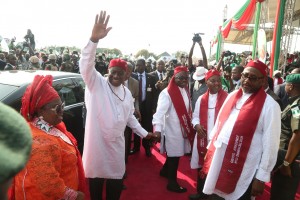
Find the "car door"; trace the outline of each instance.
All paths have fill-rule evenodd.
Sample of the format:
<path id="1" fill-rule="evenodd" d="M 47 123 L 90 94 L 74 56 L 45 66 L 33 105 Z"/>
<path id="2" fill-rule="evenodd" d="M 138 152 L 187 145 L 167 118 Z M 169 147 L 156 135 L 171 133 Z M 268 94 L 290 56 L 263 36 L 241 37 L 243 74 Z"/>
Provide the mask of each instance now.
<path id="1" fill-rule="evenodd" d="M 57 79 L 53 81 L 53 87 L 55 88 L 59 95 L 62 101 L 65 102 L 65 107 L 63 116 L 63 120 L 66 126 L 68 131 L 72 133 L 75 138 L 77 139 L 78 147 L 79 150 L 82 154 L 83 147 L 84 135 L 84 131 L 82 113 L 82 108 L 84 103 L 83 98 L 84 100 L 84 88 L 80 85 L 78 83 L 75 79 L 71 78 L 60 78 L 62 79 Z"/>

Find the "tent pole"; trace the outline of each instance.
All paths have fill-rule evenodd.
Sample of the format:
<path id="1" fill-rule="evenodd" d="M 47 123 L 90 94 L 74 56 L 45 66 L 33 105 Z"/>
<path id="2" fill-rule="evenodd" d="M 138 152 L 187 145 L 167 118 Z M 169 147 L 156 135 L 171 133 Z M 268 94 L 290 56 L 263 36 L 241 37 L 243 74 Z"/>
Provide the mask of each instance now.
<path id="1" fill-rule="evenodd" d="M 256 6 L 256 10 L 255 25 L 253 37 L 253 43 L 252 58 L 255 59 L 256 59 L 257 40 L 257 36 L 259 25 L 260 18 L 261 8 L 261 3 L 259 2 L 257 2 Z"/>

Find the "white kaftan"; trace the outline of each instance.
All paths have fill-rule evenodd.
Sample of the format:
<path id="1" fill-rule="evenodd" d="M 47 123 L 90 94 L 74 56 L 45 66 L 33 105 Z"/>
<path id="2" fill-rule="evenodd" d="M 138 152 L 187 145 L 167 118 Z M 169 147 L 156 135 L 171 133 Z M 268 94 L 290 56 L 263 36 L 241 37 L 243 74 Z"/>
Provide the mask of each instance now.
<path id="1" fill-rule="evenodd" d="M 191 146 L 187 138 L 183 138 L 182 130 L 180 122 L 170 96 L 166 87 L 159 95 L 158 103 L 156 112 L 153 117 L 153 121 L 154 131 L 161 132 L 161 140 L 160 147 L 161 153 L 167 152 L 168 157 L 178 157 L 182 156 L 186 153 L 190 153 L 191 149 Z M 187 93 L 185 89 L 179 87 L 182 96 L 186 107 L 188 109 L 190 105 L 190 101 Z"/>
<path id="2" fill-rule="evenodd" d="M 208 112 L 207 121 L 207 136 L 208 144 L 213 137 L 212 133 L 211 135 L 211 130 L 213 129 L 214 123 L 215 114 L 215 110 L 217 99 L 217 97 L 218 93 L 214 94 L 210 94 L 209 92 Z M 191 168 L 194 169 L 198 169 L 202 166 L 199 165 L 199 157 L 197 145 L 197 133 L 195 136 L 192 153 L 191 163 Z M 196 126 L 194 125 L 200 124 L 200 111 L 201 107 L 200 106 L 201 100 L 203 95 L 201 95 L 198 99 L 195 105 L 195 109 L 193 113 L 193 117 L 192 122 L 194 128 Z"/>
<path id="3" fill-rule="evenodd" d="M 216 148 L 213 158 L 206 180 L 204 187 L 203 192 L 207 194 L 216 194 L 227 200 L 236 200 L 244 194 L 254 178 L 256 178 L 264 182 L 269 182 L 270 178 L 271 172 L 276 162 L 278 149 L 281 126 L 281 113 L 279 105 L 273 98 L 268 95 L 267 96 L 260 115 L 259 119 L 247 156 L 242 172 L 234 192 L 229 194 L 226 194 L 214 188 L 215 187 L 220 171 L 225 153 L 233 127 L 240 111 L 241 107 L 250 96 L 250 94 L 244 94 L 237 102 L 235 106 L 232 110 L 227 120 L 224 124 L 216 141 L 214 144 Z M 227 103 L 228 99 L 238 91 L 230 93 L 224 103 L 219 113 L 218 118 L 223 108 Z M 215 134 L 217 125 L 213 127 L 212 134 Z M 248 123 L 252 123 L 250 118 Z M 218 124 L 218 119 L 216 121 Z"/>
<path id="4" fill-rule="evenodd" d="M 125 147 L 124 132 L 126 125 L 132 128 L 134 132 L 143 137 L 147 136 L 148 132 L 144 130 L 133 115 L 134 111 L 133 100 L 132 96 L 129 90 L 122 85 L 118 87 L 110 85 L 109 81 L 96 71 L 94 62 L 95 58 L 97 43 L 89 41 L 86 47 L 82 50 L 82 54 L 79 65 L 80 67 L 80 72 L 86 85 L 85 94 L 85 99 L 87 110 L 84 145 L 83 156 L 83 162 L 86 178 L 97 178 L 118 179 L 122 179 L 125 171 Z M 123 102 L 119 98 L 124 99 L 124 93 L 125 91 L 125 98 Z M 112 90 L 113 90 L 116 95 L 113 94 Z"/>

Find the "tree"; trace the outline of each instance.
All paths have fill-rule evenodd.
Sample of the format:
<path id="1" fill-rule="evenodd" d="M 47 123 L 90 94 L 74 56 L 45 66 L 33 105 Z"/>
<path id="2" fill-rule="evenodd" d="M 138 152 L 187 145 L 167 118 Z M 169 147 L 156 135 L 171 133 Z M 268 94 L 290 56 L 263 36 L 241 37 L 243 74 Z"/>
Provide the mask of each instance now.
<path id="1" fill-rule="evenodd" d="M 118 56 L 116 57 L 122 56 L 122 52 L 118 49 L 114 48 L 115 49 L 103 48 L 97 48 L 96 51 L 97 55 L 99 53 L 104 53 L 108 55 L 109 54 L 114 55 Z"/>
<path id="2" fill-rule="evenodd" d="M 149 51 L 145 49 L 141 49 L 143 50 L 139 50 L 136 54 L 135 57 L 137 58 L 141 56 L 143 56 L 145 59 L 149 57 L 150 55 Z"/>
<path id="3" fill-rule="evenodd" d="M 156 61 L 158 58 L 158 56 L 157 55 L 153 53 L 148 51 L 149 50 L 143 49 L 141 50 L 140 50 L 136 53 L 135 58 L 137 58 L 141 56 L 145 58 L 146 59 L 147 59 L 151 56 L 153 56 L 155 59 Z"/>
<path id="4" fill-rule="evenodd" d="M 187 52 L 182 51 L 179 51 L 175 52 L 175 58 L 180 59 L 181 55 L 183 54 L 187 56 L 188 55 Z"/>

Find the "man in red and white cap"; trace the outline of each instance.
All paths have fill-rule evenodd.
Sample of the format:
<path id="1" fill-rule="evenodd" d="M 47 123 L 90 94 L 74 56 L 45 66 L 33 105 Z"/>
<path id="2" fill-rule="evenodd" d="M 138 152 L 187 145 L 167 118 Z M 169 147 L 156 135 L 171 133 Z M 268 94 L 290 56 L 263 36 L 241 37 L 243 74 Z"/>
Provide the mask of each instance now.
<path id="1" fill-rule="evenodd" d="M 127 124 L 133 131 L 141 137 L 151 138 L 152 134 L 143 129 L 133 114 L 134 112 L 133 98 L 128 88 L 123 85 L 125 78 L 127 67 L 127 63 L 120 59 L 112 59 L 109 65 L 109 73 L 107 79 L 97 72 L 94 66 L 94 62 L 97 46 L 100 39 L 104 38 L 111 29 L 111 27 L 107 27 L 110 15 L 106 16 L 106 12 L 101 11 L 100 15 L 97 15 L 90 39 L 87 45 L 83 48 L 79 66 L 80 66 L 80 72 L 86 84 L 85 99 L 87 111 L 83 157 L 83 163 L 86 177 L 89 178 L 89 185 L 92 200 L 97 200 L 102 199 L 102 192 L 105 179 L 106 181 L 106 199 L 116 200 L 120 198 L 123 185 L 123 176 L 125 172 L 125 146 L 124 131 Z"/>
<path id="2" fill-rule="evenodd" d="M 207 92 L 200 96 L 196 102 L 195 107 L 193 114 L 192 124 L 197 133 L 195 137 L 192 154 L 191 164 L 191 168 L 200 170 L 202 168 L 204 161 L 204 157 L 207 151 L 207 144 L 212 140 L 213 136 L 211 132 L 220 109 L 224 102 L 228 94 L 222 88 L 221 75 L 218 70 L 213 69 L 206 72 L 205 77 L 205 81 L 208 88 Z M 197 177 L 197 193 L 189 196 L 190 199 L 198 199 L 205 198 L 208 196 L 202 193 L 205 180 L 205 177 L 200 176 L 200 173 Z"/>
<path id="3" fill-rule="evenodd" d="M 273 153 L 278 151 L 280 131 L 280 107 L 273 98 L 266 94 L 262 86 L 267 76 L 267 65 L 257 60 L 248 62 L 242 74 L 241 83 L 241 88 L 237 91 L 230 93 L 224 103 L 219 113 L 214 127 L 211 134 L 214 135 L 212 140 L 209 144 L 204 163 L 201 173 L 207 174 L 203 192 L 206 194 L 212 194 L 212 199 L 249 199 L 253 196 L 257 196 L 263 194 L 265 182 L 270 182 L 271 172 L 275 164 L 277 155 Z"/>
<path id="4" fill-rule="evenodd" d="M 187 153 L 191 153 L 191 146 L 194 135 L 194 130 L 191 123 L 192 108 L 191 107 L 190 96 L 188 90 L 189 72 L 187 67 L 183 66 L 179 66 L 174 69 L 174 74 L 167 88 L 166 88 L 160 93 L 156 112 L 153 117 L 154 134 L 161 136 L 160 144 L 161 153 L 167 152 L 167 158 L 160 173 L 161 176 L 168 178 L 168 182 L 167 189 L 173 192 L 182 193 L 187 191 L 187 189 L 180 186 L 177 181 L 177 171 L 180 157 Z"/>

